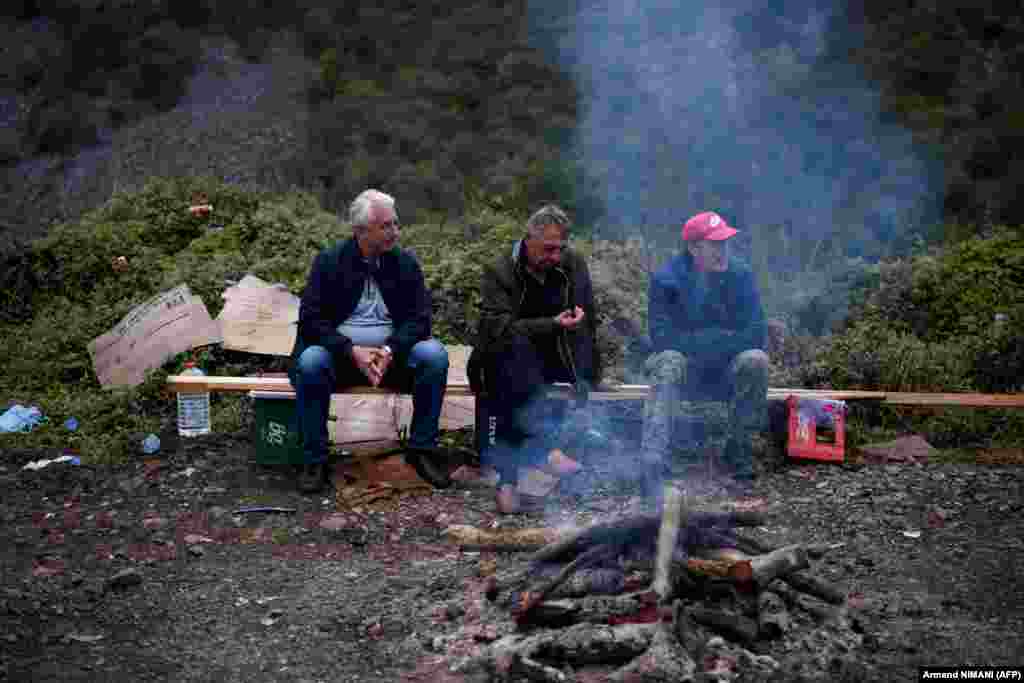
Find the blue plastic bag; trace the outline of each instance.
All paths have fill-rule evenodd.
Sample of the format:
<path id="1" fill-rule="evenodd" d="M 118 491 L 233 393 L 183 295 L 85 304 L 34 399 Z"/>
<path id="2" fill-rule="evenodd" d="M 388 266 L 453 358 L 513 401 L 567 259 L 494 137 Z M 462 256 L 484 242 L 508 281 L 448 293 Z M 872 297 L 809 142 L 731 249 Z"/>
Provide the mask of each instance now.
<path id="1" fill-rule="evenodd" d="M 0 433 L 28 432 L 38 424 L 44 420 L 41 410 L 35 406 L 27 407 L 20 404 L 16 404 L 10 408 L 0 416 Z"/>

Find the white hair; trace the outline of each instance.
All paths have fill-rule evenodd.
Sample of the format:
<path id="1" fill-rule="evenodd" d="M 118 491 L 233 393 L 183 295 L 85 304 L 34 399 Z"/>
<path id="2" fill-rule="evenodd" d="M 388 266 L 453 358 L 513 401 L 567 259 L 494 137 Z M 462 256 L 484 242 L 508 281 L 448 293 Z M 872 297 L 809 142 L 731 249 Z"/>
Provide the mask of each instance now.
<path id="1" fill-rule="evenodd" d="M 530 237 L 538 237 L 542 235 L 544 226 L 551 225 L 556 225 L 560 226 L 564 237 L 567 237 L 571 222 L 567 214 L 559 207 L 553 204 L 548 204 L 537 210 L 527 221 L 527 232 Z"/>
<path id="2" fill-rule="evenodd" d="M 354 230 L 358 231 L 368 225 L 373 206 L 381 205 L 394 210 L 395 200 L 392 196 L 375 189 L 367 189 L 360 193 L 352 202 L 349 208 L 349 220 Z"/>

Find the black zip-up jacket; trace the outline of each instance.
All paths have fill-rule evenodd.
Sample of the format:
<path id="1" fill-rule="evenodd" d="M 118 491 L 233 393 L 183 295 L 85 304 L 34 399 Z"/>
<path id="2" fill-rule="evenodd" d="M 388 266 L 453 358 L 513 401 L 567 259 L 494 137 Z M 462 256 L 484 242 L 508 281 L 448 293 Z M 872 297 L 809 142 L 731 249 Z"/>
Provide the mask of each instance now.
<path id="1" fill-rule="evenodd" d="M 297 336 L 292 358 L 296 359 L 309 346 L 319 345 L 325 347 L 336 357 L 350 357 L 353 341 L 336 330 L 352 313 L 362 294 L 371 266 L 363 257 L 353 237 L 320 252 L 314 259 L 308 281 L 301 298 Z M 397 247 L 380 256 L 374 275 L 394 325 L 393 333 L 386 342 L 396 356 L 406 357 L 414 344 L 431 337 L 431 298 L 420 265 L 412 254 Z"/>
<path id="2" fill-rule="evenodd" d="M 583 379 L 595 386 L 600 380 L 602 367 L 596 345 L 597 316 L 589 271 L 584 258 L 568 248 L 563 254 L 560 266 L 549 271 L 548 276 L 559 278 L 563 284 L 561 294 L 564 311 L 580 305 L 585 311 L 584 322 L 573 331 L 565 330 L 552 317 L 532 318 L 520 318 L 525 290 L 525 278 L 530 276 L 526 271 L 524 247 L 520 241 L 507 253 L 502 255 L 492 264 L 484 268 L 481 281 L 481 307 L 477 344 L 474 350 L 483 353 L 494 351 L 516 334 L 522 334 L 534 339 L 547 338 L 556 344 L 559 355 L 577 383 Z M 471 377 L 471 383 L 480 379 Z"/>

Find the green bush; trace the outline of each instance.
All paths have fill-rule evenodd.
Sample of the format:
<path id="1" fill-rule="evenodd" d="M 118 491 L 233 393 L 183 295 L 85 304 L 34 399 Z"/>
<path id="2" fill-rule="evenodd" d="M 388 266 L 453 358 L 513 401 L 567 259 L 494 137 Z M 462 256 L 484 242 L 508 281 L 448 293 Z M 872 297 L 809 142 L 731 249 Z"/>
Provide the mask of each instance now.
<path id="1" fill-rule="evenodd" d="M 927 318 L 927 329 L 924 335 L 927 339 L 942 340 L 953 337 L 984 334 L 991 326 L 997 313 L 1006 314 L 1017 327 L 1024 318 L 1024 289 L 1018 285 L 1024 281 L 1024 232 L 1005 229 L 990 239 L 965 241 L 953 247 L 933 264 L 916 274 L 911 295 L 912 304 L 924 311 Z"/>
<path id="2" fill-rule="evenodd" d="M 991 239 L 966 241 L 947 249 L 911 259 L 877 264 L 854 292 L 855 301 L 844 333 L 835 337 L 825 358 L 828 370 L 838 386 L 861 386 L 897 390 L 976 391 L 1016 391 L 1024 387 L 1024 355 L 1018 321 L 1024 318 L 1024 294 L 1018 284 L 1024 277 L 1024 239 L 1018 231 L 1004 230 Z"/>
<path id="3" fill-rule="evenodd" d="M 1004 230 L 988 240 L 971 240 L 910 259 L 881 263 L 868 269 L 854 291 L 851 313 L 842 332 L 826 340 L 814 362 L 801 368 L 802 377 L 813 385 L 895 391 L 970 392 L 1024 392 L 1024 342 L 1017 321 L 1024 319 L 1024 298 L 1018 285 L 1024 275 L 1024 241 L 1018 231 Z M 935 447 L 960 448 L 1024 442 L 1024 416 L 1020 411 L 949 409 L 923 414 L 899 414 L 895 409 L 875 410 L 874 421 L 881 419 L 887 425 L 873 425 L 869 420 L 853 424 L 853 430 L 894 428 L 922 433 Z"/>

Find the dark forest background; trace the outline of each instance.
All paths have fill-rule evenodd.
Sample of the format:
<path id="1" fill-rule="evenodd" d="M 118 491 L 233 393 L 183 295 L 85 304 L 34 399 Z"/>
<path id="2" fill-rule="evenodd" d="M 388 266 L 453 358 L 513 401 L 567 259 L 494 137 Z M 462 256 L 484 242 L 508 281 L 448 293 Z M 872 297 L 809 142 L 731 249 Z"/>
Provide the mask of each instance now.
<path id="1" fill-rule="evenodd" d="M 0 121 L 0 163 L 9 168 L 34 157 L 59 155 L 102 142 L 113 131 L 176 105 L 200 63 L 203 36 L 228 35 L 239 43 L 247 59 L 259 62 L 275 32 L 296 30 L 306 54 L 320 65 L 320 77 L 308 94 L 312 118 L 305 150 L 286 172 L 298 186 L 321 188 L 326 206 L 337 207 L 364 186 L 400 187 L 407 213 L 458 213 L 470 197 L 481 193 L 521 207 L 555 196 L 571 206 L 585 222 L 597 220 L 606 207 L 588 172 L 564 153 L 578 119 L 578 83 L 556 64 L 545 47 L 567 31 L 582 2 L 544 4 L 543 12 L 531 11 L 527 1 L 459 0 L 444 3 L 407 0 L 384 0 L 374 3 L 316 0 L 248 2 L 244 11 L 228 0 L 7 0 L 0 9 Z M 1020 224 L 1024 213 L 1024 107 L 1021 102 L 1024 67 L 1024 11 L 1013 3 L 883 2 L 848 2 L 831 16 L 822 68 L 836 60 L 857 65 L 883 92 L 883 117 L 909 128 L 920 141 L 938 146 L 942 153 L 942 219 L 965 237 L 996 224 Z M 754 43 L 752 52 L 772 50 L 792 38 L 793 16 L 823 3 L 804 0 L 784 7 L 769 2 L 735 13 L 733 20 Z"/>

